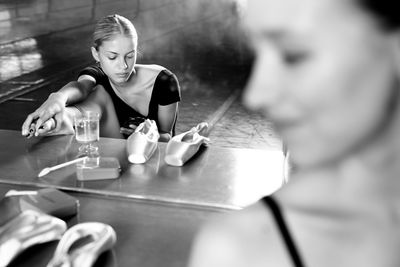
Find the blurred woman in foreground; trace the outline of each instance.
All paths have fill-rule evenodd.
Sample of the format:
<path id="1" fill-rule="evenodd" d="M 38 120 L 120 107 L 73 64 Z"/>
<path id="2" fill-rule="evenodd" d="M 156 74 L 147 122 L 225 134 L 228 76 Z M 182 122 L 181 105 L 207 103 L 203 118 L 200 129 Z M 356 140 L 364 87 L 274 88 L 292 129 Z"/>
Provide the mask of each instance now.
<path id="1" fill-rule="evenodd" d="M 364 266 L 400 266 L 400 145 L 400 100 L 399 96 L 400 60 L 400 16 L 395 1 L 381 0 L 308 0 L 304 1 L 284 0 L 249 0 L 244 16 L 244 24 L 248 31 L 257 59 L 245 93 L 245 101 L 250 108 L 262 110 L 274 121 L 276 128 L 287 145 L 296 168 L 288 183 L 278 192 L 241 211 L 222 216 L 209 223 L 200 233 L 195 242 L 190 267 L 255 266 Z"/>

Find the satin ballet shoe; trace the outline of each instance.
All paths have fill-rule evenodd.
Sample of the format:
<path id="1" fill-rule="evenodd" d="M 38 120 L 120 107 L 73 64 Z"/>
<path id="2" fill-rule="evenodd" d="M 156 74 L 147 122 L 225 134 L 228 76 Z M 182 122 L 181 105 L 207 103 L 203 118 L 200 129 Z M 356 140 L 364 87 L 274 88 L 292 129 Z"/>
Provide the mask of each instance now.
<path id="1" fill-rule="evenodd" d="M 37 190 L 27 191 L 10 190 L 6 193 L 4 198 L 0 200 L 0 226 L 13 217 L 26 210 L 33 210 L 47 214 L 62 219 L 75 215 L 78 211 L 79 201 L 75 198 L 66 193 L 54 188 L 45 188 Z"/>
<path id="2" fill-rule="evenodd" d="M 173 166 L 182 166 L 191 158 L 197 153 L 201 145 L 207 145 L 210 141 L 208 137 L 207 138 L 209 128 L 207 122 L 203 122 L 194 127 L 188 131 L 178 135 L 169 140 L 167 145 L 164 159 L 167 164 Z"/>
<path id="3" fill-rule="evenodd" d="M 158 145 L 158 141 L 160 136 L 158 130 L 157 126 L 154 120 L 147 119 L 139 125 L 135 130 L 135 132 L 130 135 L 127 140 L 127 148 L 128 158 L 129 162 L 137 164 L 145 163 L 148 159 L 149 160 L 155 151 Z"/>
<path id="4" fill-rule="evenodd" d="M 19 254 L 26 249 L 34 245 L 56 240 L 60 239 L 67 228 L 66 223 L 60 219 L 34 210 L 26 210 L 21 213 L 9 221 L 0 228 L 0 266 L 6 266 Z"/>
<path id="5" fill-rule="evenodd" d="M 63 236 L 59 242 L 52 258 L 46 267 L 90 267 L 95 263 L 100 254 L 112 248 L 116 242 L 116 234 L 113 228 L 109 225 L 98 222 L 87 222 L 78 224 L 70 228 Z"/>

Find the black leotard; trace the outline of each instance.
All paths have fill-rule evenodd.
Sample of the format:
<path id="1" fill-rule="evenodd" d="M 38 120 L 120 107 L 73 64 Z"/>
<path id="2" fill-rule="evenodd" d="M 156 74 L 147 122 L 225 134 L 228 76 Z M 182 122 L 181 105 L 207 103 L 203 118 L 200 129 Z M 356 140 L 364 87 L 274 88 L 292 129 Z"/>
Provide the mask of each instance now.
<path id="1" fill-rule="evenodd" d="M 169 70 L 157 65 L 145 65 L 137 64 L 135 67 L 137 75 L 141 75 L 135 79 L 140 79 L 143 81 L 140 85 L 152 90 L 152 93 L 147 116 L 140 113 L 130 106 L 117 95 L 111 85 L 107 75 L 103 71 L 99 65 L 92 65 L 82 70 L 79 74 L 79 76 L 84 75 L 90 75 L 96 80 L 96 84 L 102 85 L 112 99 L 120 126 L 126 125 L 134 118 L 141 118 L 145 119 L 147 118 L 155 121 L 159 128 L 158 111 L 158 105 L 167 105 L 181 101 L 181 95 L 178 81 L 175 75 Z M 172 129 L 172 135 L 175 135 L 175 124 L 178 116 L 176 115 Z"/>

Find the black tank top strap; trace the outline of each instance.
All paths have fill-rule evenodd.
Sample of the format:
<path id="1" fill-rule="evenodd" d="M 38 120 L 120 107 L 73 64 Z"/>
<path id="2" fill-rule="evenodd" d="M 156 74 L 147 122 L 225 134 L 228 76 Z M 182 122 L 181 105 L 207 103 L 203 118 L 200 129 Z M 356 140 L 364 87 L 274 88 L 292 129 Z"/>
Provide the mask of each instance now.
<path id="1" fill-rule="evenodd" d="M 262 200 L 270 209 L 275 219 L 276 223 L 279 228 L 289 253 L 292 259 L 294 266 L 298 267 L 302 267 L 304 266 L 301 259 L 300 255 L 297 249 L 293 239 L 291 235 L 287 226 L 280 208 L 278 204 L 275 200 L 275 199 L 270 196 L 266 196 Z"/>

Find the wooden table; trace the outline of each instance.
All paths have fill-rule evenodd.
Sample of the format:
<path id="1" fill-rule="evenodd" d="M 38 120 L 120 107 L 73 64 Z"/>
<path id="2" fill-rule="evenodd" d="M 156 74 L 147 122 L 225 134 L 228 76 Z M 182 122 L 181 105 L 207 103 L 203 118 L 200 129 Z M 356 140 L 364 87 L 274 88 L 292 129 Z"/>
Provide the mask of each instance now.
<path id="1" fill-rule="evenodd" d="M 126 140 L 106 138 L 100 138 L 99 145 L 100 156 L 117 157 L 122 167 L 121 176 L 115 180 L 92 181 L 78 181 L 74 165 L 52 172 L 38 179 L 37 174 L 45 167 L 56 165 L 76 158 L 79 145 L 72 135 L 25 139 L 18 131 L 0 130 L 0 183 L 41 187 L 54 187 L 70 191 L 129 198 L 164 203 L 171 203 L 183 205 L 227 209 L 239 209 L 276 190 L 281 186 L 283 178 L 284 157 L 280 151 L 269 151 L 249 149 L 235 149 L 221 148 L 210 146 L 202 150 L 182 167 L 175 167 L 167 165 L 164 161 L 165 143 L 160 143 L 157 150 L 149 161 L 144 164 L 130 164 L 127 159 L 126 148 Z"/>

